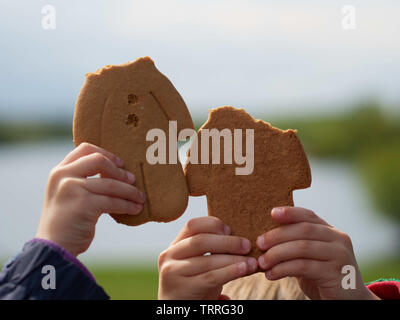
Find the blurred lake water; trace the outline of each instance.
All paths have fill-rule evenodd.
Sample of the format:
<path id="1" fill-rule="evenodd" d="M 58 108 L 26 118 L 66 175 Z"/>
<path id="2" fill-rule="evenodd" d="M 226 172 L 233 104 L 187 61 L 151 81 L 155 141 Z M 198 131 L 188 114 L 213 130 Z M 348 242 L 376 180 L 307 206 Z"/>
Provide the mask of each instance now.
<path id="1" fill-rule="evenodd" d="M 295 204 L 313 210 L 330 224 L 349 234 L 352 239 L 357 258 L 364 263 L 391 255 L 395 249 L 396 230 L 384 217 L 376 213 L 370 206 L 359 179 L 354 169 L 344 163 L 321 161 L 310 159 L 313 182 L 311 188 L 294 192 Z M 40 217 L 45 187 L 50 169 L 62 160 L 66 154 L 74 148 L 71 141 L 53 141 L 39 144 L 13 145 L 0 146 L 0 265 L 19 251 L 25 242 L 34 237 Z M 167 247 L 184 225 L 190 218 L 207 215 L 206 197 L 190 197 L 188 208 L 180 219 L 169 223 L 149 223 L 136 227 L 129 227 L 115 223 L 113 219 L 106 214 L 101 217 L 97 226 L 95 238 L 89 250 L 79 258 L 86 263 L 118 264 L 125 263 L 156 263 L 158 254 Z M 184 147 L 180 151 L 181 156 L 185 154 Z"/>

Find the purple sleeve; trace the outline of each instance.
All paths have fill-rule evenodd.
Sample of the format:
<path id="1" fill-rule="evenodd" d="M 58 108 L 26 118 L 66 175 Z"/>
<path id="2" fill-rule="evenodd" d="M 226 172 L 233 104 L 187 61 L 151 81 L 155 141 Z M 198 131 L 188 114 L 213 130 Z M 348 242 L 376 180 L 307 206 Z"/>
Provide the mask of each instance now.
<path id="1" fill-rule="evenodd" d="M 32 243 L 39 242 L 43 243 L 50 247 L 56 251 L 66 260 L 72 263 L 73 263 L 79 268 L 89 277 L 95 282 L 96 282 L 95 278 L 94 277 L 88 269 L 75 257 L 61 246 L 54 242 L 49 240 L 39 238 L 35 238 L 31 240 L 27 243 Z"/>

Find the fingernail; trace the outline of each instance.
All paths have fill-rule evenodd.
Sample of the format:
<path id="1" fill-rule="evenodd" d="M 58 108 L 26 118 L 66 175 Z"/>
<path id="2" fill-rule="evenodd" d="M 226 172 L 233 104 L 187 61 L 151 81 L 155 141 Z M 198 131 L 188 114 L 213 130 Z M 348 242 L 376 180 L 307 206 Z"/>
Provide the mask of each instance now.
<path id="1" fill-rule="evenodd" d="M 264 236 L 259 236 L 256 241 L 257 246 L 261 249 L 264 250 L 266 246 L 265 241 L 265 240 Z"/>
<path id="2" fill-rule="evenodd" d="M 259 256 L 258 261 L 259 266 L 263 269 L 265 269 L 266 265 L 266 264 L 265 260 L 264 255 L 260 255 L 262 256 Z"/>
<path id="3" fill-rule="evenodd" d="M 248 252 L 251 248 L 251 244 L 250 241 L 246 239 L 242 239 L 242 249 L 246 251 L 244 252 Z"/>
<path id="4" fill-rule="evenodd" d="M 257 260 L 254 258 L 249 258 L 247 261 L 247 263 L 249 267 L 250 272 L 254 272 L 257 268 Z"/>
<path id="5" fill-rule="evenodd" d="M 116 157 L 117 165 L 121 167 L 124 166 L 124 161 L 118 157 Z"/>
<path id="6" fill-rule="evenodd" d="M 239 274 L 244 275 L 246 272 L 246 262 L 240 262 L 237 266 L 237 267 Z"/>
<path id="7" fill-rule="evenodd" d="M 273 276 L 271 270 L 270 270 L 266 272 L 265 275 L 267 279 L 272 280 L 273 278 Z"/>
<path id="8" fill-rule="evenodd" d="M 135 181 L 135 177 L 131 172 L 127 171 L 125 172 L 127 172 L 127 176 L 128 180 L 132 183 Z"/>
<path id="9" fill-rule="evenodd" d="M 143 205 L 141 204 L 136 203 L 132 203 L 133 205 L 133 212 L 131 212 L 132 215 L 136 215 L 140 213 L 142 211 L 143 207 Z"/>
<path id="10" fill-rule="evenodd" d="M 271 212 L 271 214 L 275 216 L 276 217 L 281 217 L 283 215 L 284 209 L 283 207 L 275 207 L 277 208 L 273 208 Z"/>
<path id="11" fill-rule="evenodd" d="M 227 235 L 231 234 L 231 230 L 229 226 L 225 225 L 224 228 L 224 234 Z"/>
<path id="12" fill-rule="evenodd" d="M 146 194 L 142 192 L 140 192 L 140 196 L 142 201 L 145 202 L 146 200 Z"/>

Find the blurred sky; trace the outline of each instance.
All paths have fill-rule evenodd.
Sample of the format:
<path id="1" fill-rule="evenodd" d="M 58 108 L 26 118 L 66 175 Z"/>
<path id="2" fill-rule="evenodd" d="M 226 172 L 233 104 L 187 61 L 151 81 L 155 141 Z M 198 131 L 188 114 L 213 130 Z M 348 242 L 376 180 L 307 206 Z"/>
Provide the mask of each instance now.
<path id="1" fill-rule="evenodd" d="M 209 108 L 224 105 L 244 107 L 254 115 L 283 115 L 321 111 L 337 112 L 348 103 L 362 98 L 374 97 L 395 109 L 400 99 L 400 18 L 400 0 L 321 1 L 305 0 L 256 1 L 212 0 L 149 0 L 143 1 L 67 0 L 0 0 L 0 117 L 11 116 L 37 118 L 48 116 L 63 116 L 72 117 L 75 100 L 84 80 L 84 74 L 108 64 L 120 64 L 148 54 L 152 57 L 160 71 L 167 75 L 181 93 L 193 115 L 205 115 Z M 43 30 L 41 23 L 43 5 L 52 4 L 56 10 L 56 30 Z M 353 5 L 356 9 L 356 30 L 342 29 L 342 5 Z"/>

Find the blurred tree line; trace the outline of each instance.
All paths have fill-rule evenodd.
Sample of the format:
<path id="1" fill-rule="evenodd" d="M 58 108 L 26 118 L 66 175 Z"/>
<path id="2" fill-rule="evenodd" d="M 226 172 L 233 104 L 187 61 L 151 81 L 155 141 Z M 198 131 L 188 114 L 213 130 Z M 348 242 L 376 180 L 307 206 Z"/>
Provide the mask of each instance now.
<path id="1" fill-rule="evenodd" d="M 340 159 L 350 162 L 360 174 L 364 182 L 372 203 L 378 211 L 384 214 L 399 226 L 399 236 L 400 234 L 400 114 L 386 114 L 377 102 L 369 101 L 348 109 L 349 111 L 340 114 L 315 116 L 300 118 L 288 118 L 275 121 L 265 120 L 282 129 L 293 128 L 298 129 L 298 134 L 308 155 L 324 159 Z M 60 138 L 72 139 L 72 133 L 71 121 L 66 122 L 61 120 L 49 121 L 31 121 L 15 122 L 5 121 L 0 119 L 0 143 L 11 143 Z M 201 126 L 205 119 L 195 119 L 195 125 L 197 129 Z"/>
<path id="2" fill-rule="evenodd" d="M 296 128 L 307 154 L 314 157 L 345 160 L 351 163 L 360 174 L 373 205 L 377 211 L 384 214 L 399 226 L 399 237 L 400 235 L 400 114 L 389 114 L 384 112 L 377 102 L 369 101 L 360 104 L 345 113 L 328 116 L 316 116 L 299 119 L 283 119 L 272 124 L 281 128 Z"/>
<path id="3" fill-rule="evenodd" d="M 8 144 L 24 142 L 44 140 L 64 138 L 72 138 L 72 127 L 71 123 L 60 119 L 41 121 L 40 120 L 30 121 L 29 119 L 21 121 L 11 120 L 6 120 L 0 117 L 0 144 Z"/>

